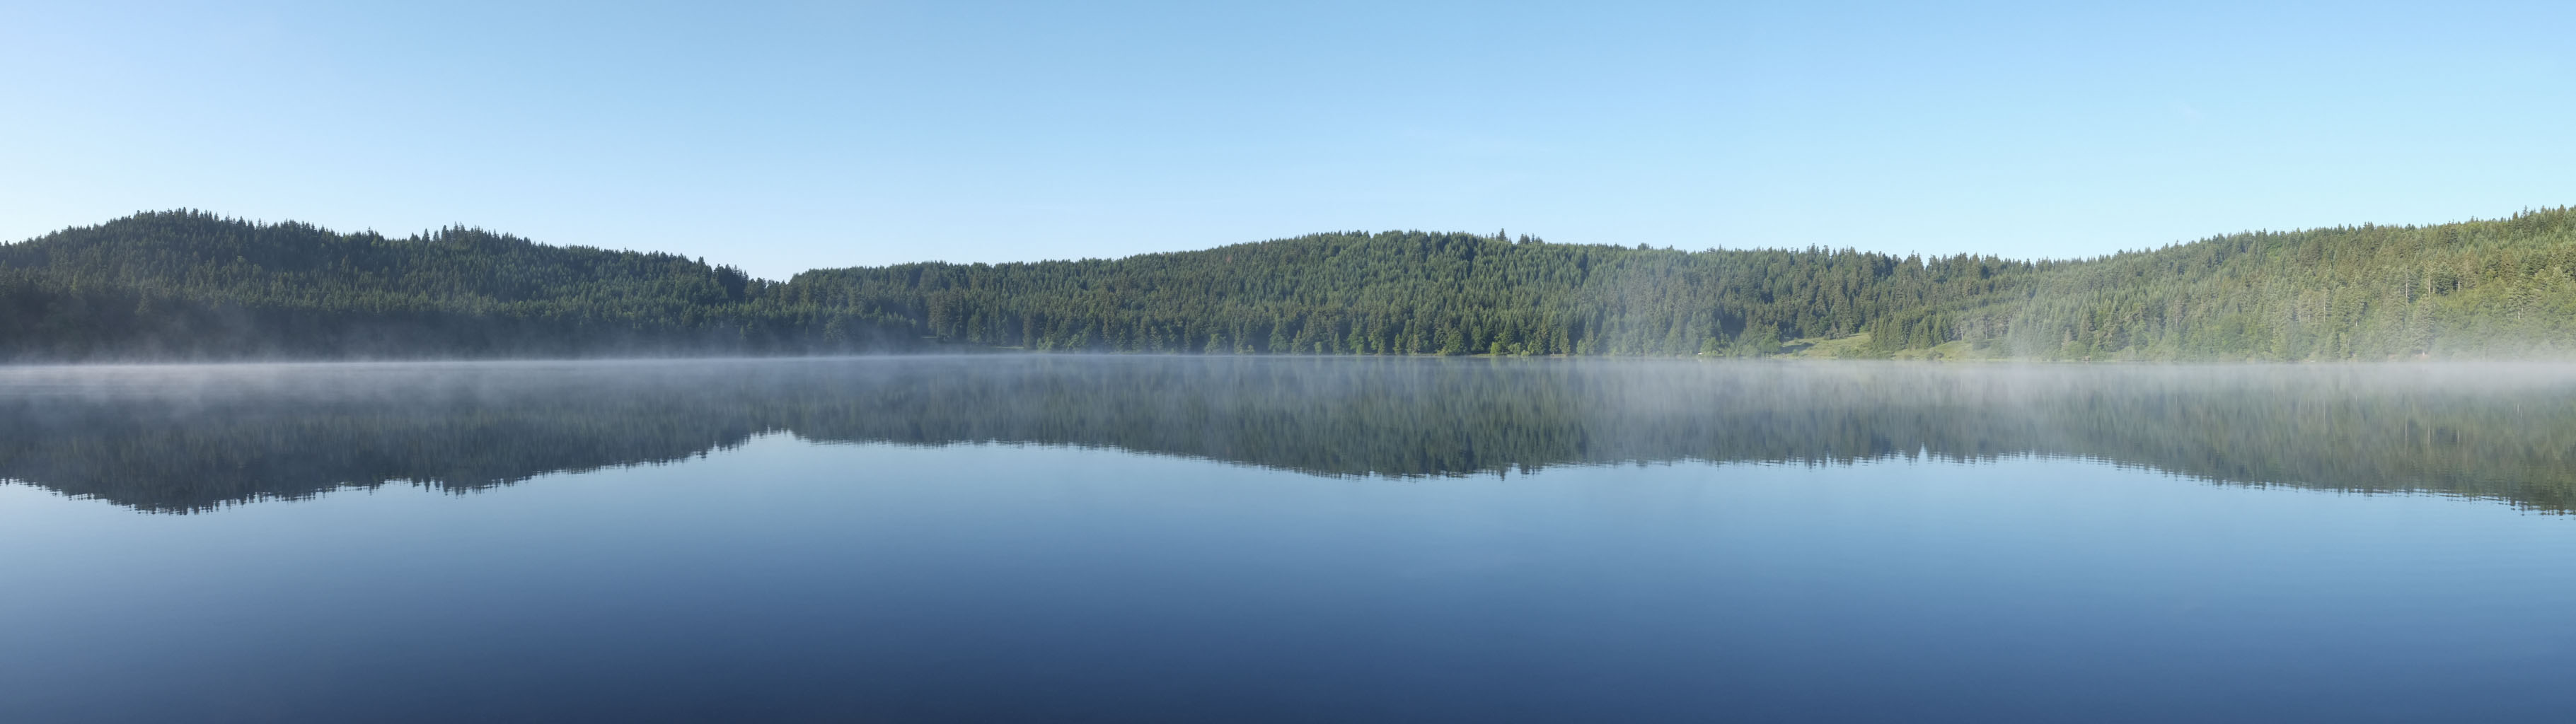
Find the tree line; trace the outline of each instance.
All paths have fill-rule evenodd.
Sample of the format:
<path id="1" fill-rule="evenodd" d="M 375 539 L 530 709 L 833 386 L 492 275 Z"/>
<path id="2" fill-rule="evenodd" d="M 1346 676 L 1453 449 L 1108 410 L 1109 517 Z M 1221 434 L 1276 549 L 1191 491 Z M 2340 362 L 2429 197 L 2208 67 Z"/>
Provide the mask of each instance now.
<path id="1" fill-rule="evenodd" d="M 195 211 L 152 212 L 0 246 L 0 360 L 612 356 L 644 354 L 816 354 L 978 349 L 1226 354 L 1758 356 L 1790 352 L 1813 340 L 1862 340 L 1835 347 L 1848 356 L 1933 356 L 2065 359 L 2370 359 L 2429 356 L 2556 356 L 2576 352 L 2576 215 L 2564 207 L 2436 226 L 2371 226 L 2238 234 L 2091 259 L 2035 262 L 1965 254 L 1930 258 L 1841 249 L 1705 250 L 1566 244 L 1501 233 L 1342 232 L 1116 259 L 990 264 L 927 263 L 808 271 L 780 283 L 680 255 L 552 246 L 482 229 L 455 227 L 396 237 L 295 223 L 257 223 Z"/>

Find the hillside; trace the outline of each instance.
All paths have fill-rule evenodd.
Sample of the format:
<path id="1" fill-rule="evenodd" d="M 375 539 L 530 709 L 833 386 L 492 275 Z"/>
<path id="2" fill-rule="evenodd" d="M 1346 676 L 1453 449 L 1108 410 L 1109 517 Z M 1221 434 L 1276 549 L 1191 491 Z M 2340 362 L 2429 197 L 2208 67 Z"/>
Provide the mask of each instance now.
<path id="1" fill-rule="evenodd" d="M 2013 356 L 2076 358 L 2289 360 L 2406 357 L 2576 357 L 2576 211 L 2563 207 L 2493 220 L 2426 226 L 2360 226 L 2290 232 L 2237 234 L 2072 264 L 2036 278 L 2023 294 L 1990 299 L 1956 314 L 1955 334 Z"/>
<path id="2" fill-rule="evenodd" d="M 196 212 L 147 213 L 0 247 L 0 360 L 581 356 L 632 354 L 788 354 L 905 351 L 938 347 L 1186 353 L 1732 355 L 1778 354 L 1787 340 L 1829 340 L 1837 356 L 1963 356 L 2059 359 L 2356 359 L 2576 355 L 2576 213 L 2561 207 L 2492 220 L 2419 227 L 2372 226 L 2239 234 L 2089 260 L 2028 262 L 1966 255 L 1929 259 L 1829 249 L 1676 251 L 1450 233 L 1336 233 L 1120 259 L 989 264 L 936 263 L 811 271 L 777 283 L 679 256 L 544 245 L 478 229 L 452 228 L 398 239 L 292 223 L 258 224 Z"/>
<path id="3" fill-rule="evenodd" d="M 803 304 L 919 320 L 925 334 L 969 344 L 1175 352 L 1423 354 L 1695 354 L 1804 336 L 1849 335 L 1912 310 L 1953 306 L 2015 288 L 2041 266 L 1992 258 L 1917 259 L 1850 251 L 1680 251 L 1562 244 L 1451 233 L 1334 233 L 1118 260 L 989 265 L 925 264 L 801 273 L 780 291 Z"/>
<path id="4" fill-rule="evenodd" d="M 369 232 L 343 234 L 300 223 L 258 224 L 191 211 L 147 213 L 0 247 L 0 358 L 27 360 L 556 356 L 681 352 L 738 353 L 825 351 L 859 346 L 848 334 L 827 345 L 797 334 L 804 327 L 874 330 L 868 322 L 777 318 L 755 303 L 775 284 L 680 256 L 545 245 L 477 229 L 453 228 L 396 239 Z M 912 341 L 896 320 L 886 340 Z"/>

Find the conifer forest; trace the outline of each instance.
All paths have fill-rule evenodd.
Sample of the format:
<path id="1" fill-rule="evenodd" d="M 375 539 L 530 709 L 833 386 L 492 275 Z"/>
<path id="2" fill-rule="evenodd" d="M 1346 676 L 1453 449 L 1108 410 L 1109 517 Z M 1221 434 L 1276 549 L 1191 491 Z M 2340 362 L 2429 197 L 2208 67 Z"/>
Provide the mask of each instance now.
<path id="1" fill-rule="evenodd" d="M 0 359 L 14 361 L 594 357 L 654 355 L 782 355 L 999 350 L 1189 354 L 1759 356 L 2075 360 L 2354 360 L 2576 356 L 2576 210 L 2559 206 L 2493 219 L 2425 226 L 2365 226 L 2239 233 L 2083 260 L 2027 260 L 1965 255 L 1926 257 L 1819 248 L 1685 251 L 1659 247 L 1561 243 L 1499 233 L 1339 232 L 1127 258 L 994 264 L 925 263 L 812 270 L 779 282 L 683 255 L 547 245 L 502 233 L 459 227 L 397 237 L 296 223 L 256 223 L 192 210 L 145 213 L 0 246 Z"/>

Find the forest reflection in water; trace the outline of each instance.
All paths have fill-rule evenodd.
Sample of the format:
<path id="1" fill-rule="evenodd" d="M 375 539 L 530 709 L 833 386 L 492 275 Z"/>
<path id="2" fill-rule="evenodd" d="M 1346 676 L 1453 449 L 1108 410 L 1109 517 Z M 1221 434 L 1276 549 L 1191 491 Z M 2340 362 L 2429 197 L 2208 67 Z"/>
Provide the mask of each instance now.
<path id="1" fill-rule="evenodd" d="M 2471 496 L 2557 513 L 2576 507 L 2576 367 L 2493 365 L 2066 366 L 1559 360 L 1031 356 L 832 359 L 79 367 L 0 369 L 0 477 L 150 512 L 183 513 L 397 482 L 467 492 L 549 473 L 679 461 L 780 431 L 808 441 L 933 445 L 997 443 L 1102 447 L 1340 476 L 1499 475 L 1554 466 L 1687 461 L 1841 464 L 1911 455 L 1964 463 L 2019 456 L 2080 457 L 2219 483 Z"/>

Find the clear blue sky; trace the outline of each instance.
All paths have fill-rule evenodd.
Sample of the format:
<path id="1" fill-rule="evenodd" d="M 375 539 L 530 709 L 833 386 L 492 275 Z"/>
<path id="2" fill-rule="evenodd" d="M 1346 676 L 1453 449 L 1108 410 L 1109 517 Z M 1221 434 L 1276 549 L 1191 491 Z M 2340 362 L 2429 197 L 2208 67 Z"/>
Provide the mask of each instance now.
<path id="1" fill-rule="evenodd" d="M 1511 230 L 1561 241 L 1686 247 L 1845 246 L 1899 252 L 2078 257 L 2252 228 L 2451 221 L 2576 200 L 2576 3 L 1989 5 L 1651 3 L 699 3 L 189 3 L 0 3 L 0 238 L 19 239 L 142 210 L 180 207 L 394 233 L 463 222 L 555 243 L 685 252 L 778 278 L 806 268 L 923 260 L 992 261 L 1125 255 L 1347 229 Z"/>

